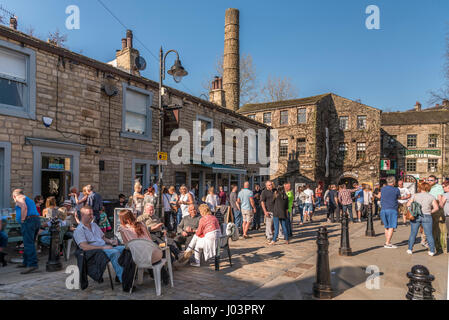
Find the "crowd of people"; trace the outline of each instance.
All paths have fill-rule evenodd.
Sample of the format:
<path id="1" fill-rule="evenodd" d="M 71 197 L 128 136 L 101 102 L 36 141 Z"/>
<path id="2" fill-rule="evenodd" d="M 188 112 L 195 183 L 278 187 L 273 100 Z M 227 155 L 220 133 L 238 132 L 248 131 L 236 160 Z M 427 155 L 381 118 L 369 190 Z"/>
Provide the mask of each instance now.
<path id="1" fill-rule="evenodd" d="M 37 254 L 35 246 L 36 237 L 40 235 L 40 244 L 47 248 L 50 244 L 50 235 L 45 229 L 50 226 L 50 222 L 41 223 L 39 216 L 51 219 L 66 227 L 65 239 L 73 238 L 79 248 L 84 251 L 102 250 L 111 261 L 117 275 L 117 281 L 122 282 L 125 268 L 120 263 L 126 244 L 135 239 L 145 239 L 153 244 L 152 260 L 155 264 L 163 258 L 167 246 L 175 268 L 188 264 L 198 268 L 201 264 L 201 254 L 206 261 L 215 256 L 217 240 L 224 234 L 230 236 L 228 228 L 231 223 L 231 234 L 237 234 L 237 239 L 251 239 L 251 231 L 259 231 L 264 224 L 267 246 L 276 245 L 281 238 L 287 246 L 293 237 L 292 226 L 294 214 L 298 216 L 299 226 L 312 222 L 317 209 L 327 209 L 327 223 L 340 223 L 344 214 L 353 223 L 360 223 L 370 215 L 380 218 L 385 228 L 385 248 L 391 249 L 398 248 L 392 242 L 394 232 L 398 227 L 398 220 L 402 218 L 402 225 L 411 227 L 407 253 L 412 255 L 417 235 L 421 232 L 421 244 L 429 249 L 429 256 L 447 250 L 447 230 L 449 226 L 449 198 L 449 181 L 440 186 L 436 177 L 430 176 L 427 180 L 418 182 L 417 193 L 405 186 L 401 179 L 397 184 L 394 177 L 387 178 L 385 185 L 376 184 L 373 189 L 367 184 L 350 186 L 331 184 L 326 187 L 320 182 L 315 189 L 308 185 L 298 187 L 295 193 L 289 182 L 277 186 L 271 181 L 267 181 L 262 187 L 256 184 L 252 190 L 249 182 L 245 182 L 241 191 L 235 184 L 228 193 L 221 185 L 217 191 L 211 186 L 202 199 L 198 199 L 198 188 L 182 185 L 177 192 L 174 186 L 161 188 L 162 210 L 158 210 L 160 197 L 156 186 L 151 186 L 144 190 L 139 180 L 135 182 L 133 195 L 128 198 L 121 193 L 114 207 L 123 209 L 119 212 L 121 242 L 111 233 L 112 229 L 100 194 L 96 193 L 92 185 L 85 186 L 80 193 L 74 186 L 59 208 L 54 197 L 45 198 L 38 196 L 32 201 L 20 189 L 14 190 L 12 197 L 16 204 L 16 220 L 21 223 L 23 242 L 23 263 L 17 267 L 26 269 L 21 273 L 25 274 L 37 271 Z M 0 228 L 0 265 L 6 265 L 4 248 L 7 244 L 7 235 Z M 168 270 L 162 269 L 163 282 L 168 282 Z"/>

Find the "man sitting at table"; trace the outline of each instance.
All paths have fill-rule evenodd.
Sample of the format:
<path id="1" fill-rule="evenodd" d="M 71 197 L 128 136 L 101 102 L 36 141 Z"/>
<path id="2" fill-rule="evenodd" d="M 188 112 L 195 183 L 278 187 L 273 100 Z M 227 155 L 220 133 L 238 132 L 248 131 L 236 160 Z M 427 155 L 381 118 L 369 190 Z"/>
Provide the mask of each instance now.
<path id="1" fill-rule="evenodd" d="M 174 240 L 180 250 L 182 247 L 182 245 L 188 246 L 193 238 L 198 228 L 201 217 L 197 212 L 196 206 L 192 204 L 188 206 L 189 215 L 184 217 L 180 223 L 177 228 L 177 235 Z"/>
<path id="2" fill-rule="evenodd" d="M 122 282 L 123 267 L 119 265 L 118 260 L 125 247 L 123 246 L 117 246 L 118 242 L 117 240 L 113 240 L 107 239 L 99 226 L 94 222 L 94 213 L 92 207 L 88 206 L 84 206 L 81 210 L 81 221 L 74 233 L 74 239 L 78 246 L 84 251 L 96 250 L 100 249 L 107 255 L 111 262 L 115 271 L 119 281 Z"/>

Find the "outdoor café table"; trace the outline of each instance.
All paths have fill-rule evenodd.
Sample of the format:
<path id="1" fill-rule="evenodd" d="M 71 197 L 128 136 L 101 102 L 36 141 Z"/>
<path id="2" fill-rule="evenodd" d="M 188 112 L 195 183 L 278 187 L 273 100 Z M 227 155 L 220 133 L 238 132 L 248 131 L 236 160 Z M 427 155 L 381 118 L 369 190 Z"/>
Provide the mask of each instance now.
<path id="1" fill-rule="evenodd" d="M 15 230 L 20 231 L 21 225 L 21 224 L 15 221 L 11 220 L 4 220 L 6 221 L 5 232 L 8 236 L 8 243 L 18 242 L 23 241 L 23 239 L 22 235 L 12 236 L 14 237 L 9 237 L 9 233 L 13 230 Z M 51 219 L 43 218 L 45 217 L 40 217 L 41 223 L 47 222 Z"/>

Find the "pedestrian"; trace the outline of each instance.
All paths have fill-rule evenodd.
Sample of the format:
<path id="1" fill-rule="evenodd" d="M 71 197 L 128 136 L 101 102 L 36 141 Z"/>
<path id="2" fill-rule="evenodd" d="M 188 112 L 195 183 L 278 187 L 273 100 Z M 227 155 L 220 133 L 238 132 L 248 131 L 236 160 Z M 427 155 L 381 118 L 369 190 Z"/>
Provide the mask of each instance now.
<path id="1" fill-rule="evenodd" d="M 223 186 L 220 186 L 219 189 L 218 197 L 219 199 L 219 205 L 221 206 L 225 206 L 227 203 L 227 195 L 225 191 L 224 190 Z"/>
<path id="2" fill-rule="evenodd" d="M 182 219 L 182 212 L 180 207 L 178 204 L 179 196 L 176 191 L 176 189 L 173 185 L 169 188 L 169 192 L 171 196 L 170 204 L 174 213 L 176 214 L 176 225 L 177 227 L 180 223 Z"/>
<path id="3" fill-rule="evenodd" d="M 236 204 L 238 209 L 242 214 L 243 222 L 242 226 L 243 232 L 243 238 L 246 239 L 250 238 L 248 235 L 248 231 L 254 219 L 254 214 L 256 213 L 256 209 L 253 192 L 249 189 L 250 187 L 250 183 L 245 181 L 244 187 L 238 194 Z"/>
<path id="4" fill-rule="evenodd" d="M 183 218 L 189 215 L 188 206 L 194 204 L 194 199 L 192 194 L 190 193 L 185 185 L 180 186 L 180 195 L 177 203 L 180 207 L 182 215 L 182 219 Z"/>
<path id="5" fill-rule="evenodd" d="M 449 181 L 446 179 L 443 183 L 444 194 L 440 196 L 439 201 L 440 207 L 443 208 L 445 216 L 446 232 L 446 240 L 448 237 L 449 233 L 447 232 L 449 229 Z M 449 253 L 447 249 L 445 253 Z"/>
<path id="6" fill-rule="evenodd" d="M 136 217 L 139 217 L 143 212 L 144 201 L 145 197 L 142 193 L 142 188 L 143 188 L 139 180 L 136 180 L 134 186 L 133 202 L 133 206 L 135 210 Z"/>
<path id="7" fill-rule="evenodd" d="M 269 245 L 276 245 L 277 239 L 279 232 L 279 225 L 283 226 L 282 227 L 285 240 L 285 244 L 289 244 L 289 231 L 287 226 L 288 212 L 288 198 L 286 194 L 283 186 L 279 186 L 277 190 L 275 190 L 274 195 L 274 210 L 273 215 L 274 233 L 273 238 Z"/>
<path id="8" fill-rule="evenodd" d="M 395 185 L 396 177 L 391 176 L 387 178 L 387 185 L 382 188 L 380 192 L 381 202 L 381 218 L 384 224 L 386 241 L 384 248 L 392 249 L 396 249 L 398 247 L 391 243 L 394 231 L 397 227 L 398 221 L 398 201 L 401 197 L 399 189 Z"/>
<path id="9" fill-rule="evenodd" d="M 234 185 L 232 186 L 231 187 L 231 192 L 229 198 L 230 205 L 232 209 L 234 218 L 234 222 L 239 231 L 239 235 L 243 235 L 243 229 L 242 231 L 243 223 L 243 219 L 242 214 L 237 204 L 238 192 L 237 194 L 238 188 L 238 186 Z"/>
<path id="10" fill-rule="evenodd" d="M 341 215 L 347 215 L 350 219 L 351 222 L 354 222 L 352 207 L 353 208 L 352 192 L 354 192 L 358 190 L 356 189 L 347 189 L 346 184 L 341 184 L 340 187 L 338 194 L 338 200 L 341 205 L 341 209 L 342 211 Z M 355 184 L 354 187 L 356 186 Z"/>
<path id="11" fill-rule="evenodd" d="M 295 196 L 296 207 L 296 211 L 299 213 L 300 217 L 300 225 L 301 227 L 304 223 L 304 211 L 305 201 L 307 197 L 304 192 L 304 188 L 300 186 L 299 188 L 298 186 L 297 192 Z"/>
<path id="12" fill-rule="evenodd" d="M 327 195 L 324 200 L 328 208 L 327 221 L 329 223 L 333 223 L 336 221 L 335 218 L 335 213 L 337 210 L 337 221 L 341 220 L 340 219 L 340 215 L 338 211 L 338 194 L 337 189 L 335 184 L 331 184 L 329 188 Z"/>
<path id="13" fill-rule="evenodd" d="M 34 272 L 38 269 L 38 263 L 35 243 L 40 227 L 40 221 L 39 214 L 36 208 L 34 201 L 24 195 L 23 189 L 17 189 L 12 192 L 12 197 L 16 205 L 16 221 L 21 224 L 21 231 L 23 238 L 24 249 L 23 258 L 23 263 L 17 267 L 22 268 L 27 268 L 20 274 L 28 274 Z"/>
<path id="14" fill-rule="evenodd" d="M 144 192 L 143 208 L 148 204 L 150 204 L 156 207 L 158 202 L 158 198 L 156 190 L 153 186 L 151 187 L 149 187 L 145 193 Z"/>
<path id="15" fill-rule="evenodd" d="M 45 208 L 42 213 L 44 218 L 51 219 L 57 217 L 58 213 L 58 208 L 56 202 L 56 198 L 52 196 L 50 197 L 48 197 L 45 202 Z"/>
<path id="16" fill-rule="evenodd" d="M 104 205 L 100 213 L 100 222 L 98 226 L 99 226 L 103 233 L 107 234 L 106 233 L 111 231 L 112 229 L 107 215 Z"/>
<path id="17" fill-rule="evenodd" d="M 44 202 L 44 200 L 43 196 L 39 195 L 37 195 L 34 199 L 34 201 L 36 205 L 37 210 L 39 213 L 41 217 L 43 215 L 42 210 L 42 206 Z"/>
<path id="18" fill-rule="evenodd" d="M 219 199 L 217 195 L 216 196 L 214 187 L 210 187 L 208 190 L 208 194 L 206 197 L 205 202 L 210 208 L 212 213 L 215 214 L 216 211 L 219 204 Z"/>
<path id="19" fill-rule="evenodd" d="M 374 186 L 373 196 L 374 208 L 374 217 L 379 215 L 380 209 L 380 200 L 377 196 L 379 195 L 380 191 L 380 184 L 378 183 L 377 182 Z"/>
<path id="20" fill-rule="evenodd" d="M 262 191 L 261 196 L 261 205 L 265 218 L 266 237 L 269 244 L 273 240 L 273 233 L 272 229 L 273 225 L 274 201 L 274 197 L 273 182 L 267 181 L 265 185 L 265 190 Z"/>
<path id="21" fill-rule="evenodd" d="M 408 200 L 407 207 L 411 207 L 413 203 L 419 204 L 418 209 L 417 215 L 414 220 L 411 221 L 411 231 L 409 240 L 407 254 L 413 254 L 413 249 L 415 242 L 420 226 L 422 226 L 424 230 L 429 247 L 428 255 L 434 256 L 436 252 L 435 244 L 434 239 L 432 233 L 432 215 L 439 211 L 439 207 L 436 200 L 429 192 L 431 188 L 430 184 L 426 183 L 422 183 L 418 185 L 418 193 Z"/>
<path id="22" fill-rule="evenodd" d="M 69 193 L 71 204 L 72 202 L 72 208 L 74 208 L 76 212 L 77 217 L 77 221 L 81 221 L 81 213 L 80 211 L 82 207 L 86 204 L 88 194 L 85 186 L 82 190 L 82 192 L 78 192 L 78 190 L 76 187 L 72 186 L 70 189 L 70 195 Z"/>
<path id="23" fill-rule="evenodd" d="M 363 191 L 363 201 L 362 214 L 363 218 L 367 219 L 371 214 L 372 216 L 373 195 L 373 192 L 371 191 L 371 187 L 367 184 L 365 184 Z"/>
<path id="24" fill-rule="evenodd" d="M 447 252 L 447 241 L 446 236 L 447 232 L 445 222 L 445 218 L 444 211 L 441 207 L 436 213 L 432 214 L 433 224 L 433 235 L 435 243 L 436 252 Z M 430 193 L 438 202 L 440 198 L 444 193 L 444 190 L 441 184 L 438 184 L 438 179 L 432 174 L 427 180 L 431 187 Z"/>
<path id="25" fill-rule="evenodd" d="M 170 202 L 172 197 L 168 188 L 164 186 L 162 192 L 163 203 L 164 209 L 164 220 L 165 226 L 169 232 L 176 232 L 176 215 L 177 213 L 173 210 Z"/>
<path id="26" fill-rule="evenodd" d="M 290 182 L 288 182 L 284 184 L 284 189 L 286 194 L 288 198 L 288 214 L 286 223 L 286 227 L 288 231 L 288 235 L 290 239 L 293 235 L 292 230 L 292 221 L 293 209 L 294 195 L 292 189 L 291 191 L 291 186 Z"/>
<path id="27" fill-rule="evenodd" d="M 95 192 L 93 186 L 91 185 L 87 185 L 86 187 L 86 191 L 88 195 L 87 199 L 86 204 L 92 208 L 95 219 L 95 223 L 98 225 L 100 221 L 100 211 L 103 206 L 103 202 L 102 198 L 100 194 Z"/>
<path id="28" fill-rule="evenodd" d="M 255 212 L 253 223 L 252 230 L 259 230 L 261 225 L 261 213 L 262 211 L 260 203 L 260 199 L 262 191 L 259 185 L 255 185 L 255 188 L 253 192 L 254 196 L 254 200 L 256 208 L 256 214 Z"/>
<path id="29" fill-rule="evenodd" d="M 362 184 L 360 187 L 358 184 L 355 188 L 356 190 L 354 196 L 354 197 L 356 201 L 356 210 L 357 214 L 358 222 L 361 223 L 362 210 L 363 208 L 364 200 L 363 195 L 364 197 L 364 190 L 365 186 Z"/>
<path id="30" fill-rule="evenodd" d="M 402 217 L 404 226 L 407 226 L 407 213 L 408 211 L 407 204 L 412 195 L 408 188 L 404 187 L 404 181 L 399 179 L 398 183 L 398 187 L 400 191 L 401 195 L 401 200 L 398 200 L 398 212 Z"/>
<path id="31" fill-rule="evenodd" d="M 320 208 L 322 206 L 323 194 L 323 186 L 321 180 L 318 184 L 317 188 L 315 190 L 315 195 L 316 201 L 314 203 L 317 208 Z"/>
<path id="32" fill-rule="evenodd" d="M 304 208 L 304 212 L 305 220 L 309 222 L 313 222 L 313 209 L 314 211 L 313 205 L 315 201 L 315 198 L 313 190 L 311 190 L 310 185 L 306 185 L 306 187 L 304 191 L 304 193 L 307 197 L 304 203 L 305 203 Z"/>

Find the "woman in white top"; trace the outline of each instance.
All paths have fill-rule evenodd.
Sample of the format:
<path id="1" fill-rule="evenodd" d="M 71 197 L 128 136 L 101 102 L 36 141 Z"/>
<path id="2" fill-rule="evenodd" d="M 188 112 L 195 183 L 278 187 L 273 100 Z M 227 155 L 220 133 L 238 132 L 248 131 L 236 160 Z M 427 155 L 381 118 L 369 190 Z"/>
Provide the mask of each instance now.
<path id="1" fill-rule="evenodd" d="M 142 189 L 142 186 L 139 181 L 136 181 L 134 186 L 133 203 L 134 207 L 136 211 L 137 217 L 141 215 L 142 213 L 143 207 L 143 203 L 144 197 L 141 193 Z"/>
<path id="2" fill-rule="evenodd" d="M 193 195 L 190 193 L 185 185 L 182 185 L 180 189 L 180 195 L 178 201 L 178 205 L 180 205 L 181 210 L 182 214 L 182 218 L 189 215 L 189 213 L 188 209 L 189 205 L 194 204 L 194 202 Z"/>
<path id="3" fill-rule="evenodd" d="M 411 207 L 414 202 L 418 203 L 420 206 L 422 215 L 417 216 L 413 221 L 410 221 L 411 227 L 411 231 L 409 241 L 409 247 L 407 251 L 408 254 L 413 254 L 413 248 L 420 226 L 422 226 L 424 230 L 427 240 L 429 246 L 429 250 L 428 254 L 431 256 L 434 256 L 436 252 L 435 244 L 432 231 L 432 227 L 433 223 L 432 214 L 439 211 L 439 207 L 437 201 L 429 192 L 431 189 L 431 185 L 425 182 L 418 185 L 418 193 L 416 194 L 408 201 L 407 206 Z"/>
<path id="4" fill-rule="evenodd" d="M 214 212 L 215 214 L 218 204 L 218 197 L 215 193 L 214 191 L 214 187 L 210 187 L 208 191 L 209 191 L 205 201 L 209 206 L 213 214 Z"/>

